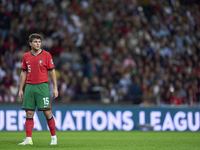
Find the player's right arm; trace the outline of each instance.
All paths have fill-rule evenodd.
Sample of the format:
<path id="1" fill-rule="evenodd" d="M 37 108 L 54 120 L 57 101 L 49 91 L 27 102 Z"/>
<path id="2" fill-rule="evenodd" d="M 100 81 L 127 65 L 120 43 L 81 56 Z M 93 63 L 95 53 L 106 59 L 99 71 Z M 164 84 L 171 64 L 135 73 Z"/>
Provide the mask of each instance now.
<path id="1" fill-rule="evenodd" d="M 22 69 L 20 76 L 20 80 L 19 93 L 18 92 L 19 99 L 23 100 L 24 95 L 23 90 L 24 85 L 26 80 L 27 75 L 27 71 L 23 70 Z"/>

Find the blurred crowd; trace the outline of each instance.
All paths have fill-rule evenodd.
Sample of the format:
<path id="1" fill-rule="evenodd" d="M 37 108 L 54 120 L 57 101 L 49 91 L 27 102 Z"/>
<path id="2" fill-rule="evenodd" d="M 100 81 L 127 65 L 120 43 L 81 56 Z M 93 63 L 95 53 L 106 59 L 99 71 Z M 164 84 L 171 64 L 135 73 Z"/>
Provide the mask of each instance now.
<path id="1" fill-rule="evenodd" d="M 9 102 L 20 102 L 17 97 L 18 92 L 21 61 L 24 53 L 29 51 L 28 36 L 32 33 L 38 32 L 43 35 L 42 48 L 51 53 L 55 64 L 59 90 L 59 97 L 54 101 L 66 103 L 75 102 L 100 102 L 108 104 L 124 102 L 122 103 L 133 104 L 143 106 L 161 106 L 165 105 L 180 106 L 195 106 L 199 104 L 200 100 L 200 4 L 199 0 L 104 0 L 1 0 L 0 7 L 0 101 Z M 50 91 L 52 92 L 52 84 L 50 80 Z"/>

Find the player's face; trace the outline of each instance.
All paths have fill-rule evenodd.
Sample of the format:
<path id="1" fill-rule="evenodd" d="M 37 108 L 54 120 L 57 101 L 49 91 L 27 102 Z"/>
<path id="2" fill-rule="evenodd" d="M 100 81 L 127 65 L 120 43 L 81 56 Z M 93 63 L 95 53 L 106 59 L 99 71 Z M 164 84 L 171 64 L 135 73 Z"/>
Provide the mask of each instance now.
<path id="1" fill-rule="evenodd" d="M 31 41 L 30 44 L 31 48 L 34 50 L 39 50 L 41 46 L 41 40 L 39 39 L 33 39 L 32 43 Z"/>

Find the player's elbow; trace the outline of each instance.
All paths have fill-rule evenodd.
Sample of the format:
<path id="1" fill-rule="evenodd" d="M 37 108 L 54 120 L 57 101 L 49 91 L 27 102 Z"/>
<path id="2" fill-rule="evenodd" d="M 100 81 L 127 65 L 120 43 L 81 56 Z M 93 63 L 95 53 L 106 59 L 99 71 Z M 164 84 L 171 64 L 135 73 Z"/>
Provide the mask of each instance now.
<path id="1" fill-rule="evenodd" d="M 50 69 L 52 70 L 49 70 L 50 75 L 56 74 L 55 73 L 55 69 Z"/>

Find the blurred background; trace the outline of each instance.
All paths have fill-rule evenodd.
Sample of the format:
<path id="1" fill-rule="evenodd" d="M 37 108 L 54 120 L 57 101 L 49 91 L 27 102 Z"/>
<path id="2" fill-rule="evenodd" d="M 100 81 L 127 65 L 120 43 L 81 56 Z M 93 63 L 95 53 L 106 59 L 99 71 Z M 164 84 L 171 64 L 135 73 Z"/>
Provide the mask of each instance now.
<path id="1" fill-rule="evenodd" d="M 18 99 L 19 77 L 21 69 L 21 62 L 24 53 L 29 51 L 28 36 L 32 33 L 37 32 L 43 36 L 42 49 L 51 53 L 55 64 L 58 83 L 59 97 L 52 102 L 55 104 L 89 104 L 148 106 L 168 106 L 187 107 L 200 106 L 200 2 L 197 0 L 1 0 L 0 7 L 0 104 L 17 104 L 21 105 L 22 102 Z M 49 78 L 50 91 L 52 92 L 53 84 Z"/>

